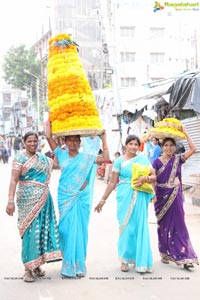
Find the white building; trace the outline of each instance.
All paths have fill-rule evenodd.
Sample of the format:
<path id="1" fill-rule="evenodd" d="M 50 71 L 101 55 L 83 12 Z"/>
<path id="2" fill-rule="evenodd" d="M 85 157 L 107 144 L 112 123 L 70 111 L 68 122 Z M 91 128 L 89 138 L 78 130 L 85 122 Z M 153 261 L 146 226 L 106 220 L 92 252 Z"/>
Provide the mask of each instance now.
<path id="1" fill-rule="evenodd" d="M 149 92 L 149 83 L 159 80 L 171 78 L 186 70 L 199 69 L 200 59 L 198 54 L 200 30 L 198 22 L 200 13 L 196 11 L 184 11 L 176 10 L 172 7 L 165 7 L 161 10 L 154 12 L 155 2 L 150 0 L 87 0 L 83 1 L 75 0 L 52 0 L 51 17 L 47 31 L 43 33 L 35 45 L 38 49 L 41 62 L 44 67 L 41 75 L 42 97 L 43 105 L 46 100 L 46 91 L 45 68 L 48 46 L 48 39 L 56 34 L 64 32 L 71 34 L 73 38 L 80 46 L 80 56 L 93 89 L 100 89 L 94 94 L 100 93 L 101 103 L 100 108 L 104 127 L 108 127 L 116 134 L 122 128 L 117 128 L 120 115 L 126 110 L 134 112 L 142 105 L 147 106 L 145 101 L 141 102 L 141 97 Z M 112 97 L 102 102 L 106 92 L 101 90 L 105 86 L 112 88 L 113 93 Z M 135 102 L 139 98 L 140 104 Z"/>
<path id="2" fill-rule="evenodd" d="M 200 27 L 197 22 L 200 14 L 198 10 L 192 11 L 174 10 L 176 9 L 166 7 L 162 10 L 155 12 L 153 9 L 156 2 L 147 0 L 129 1 L 114 1 L 109 1 L 110 7 L 103 5 L 102 19 L 110 13 L 109 22 L 104 21 L 107 26 L 105 29 L 108 44 L 110 68 L 113 70 L 112 81 L 112 93 L 100 90 L 95 92 L 96 97 L 100 103 L 99 108 L 106 113 L 107 111 L 107 103 L 112 100 L 114 104 L 110 103 L 110 107 L 115 107 L 112 114 L 116 116 L 116 106 L 117 108 L 117 115 L 122 114 L 122 119 L 119 125 L 119 130 L 124 141 L 127 129 L 130 134 L 130 126 L 135 133 L 144 131 L 145 126 L 140 117 L 137 122 L 124 123 L 123 120 L 126 116 L 128 111 L 134 113 L 145 107 L 146 113 L 144 111 L 143 115 L 155 117 L 151 109 L 154 104 L 155 99 L 153 97 L 146 100 L 141 99 L 154 92 L 156 86 L 159 86 L 165 80 L 169 83 L 179 74 L 185 71 L 199 69 L 200 58 L 197 50 L 199 45 Z M 112 129 L 116 131 L 116 117 L 114 116 L 112 122 L 109 118 L 109 122 L 115 124 Z M 154 85 L 152 92 L 150 87 Z M 104 101 L 105 107 L 102 106 Z"/>

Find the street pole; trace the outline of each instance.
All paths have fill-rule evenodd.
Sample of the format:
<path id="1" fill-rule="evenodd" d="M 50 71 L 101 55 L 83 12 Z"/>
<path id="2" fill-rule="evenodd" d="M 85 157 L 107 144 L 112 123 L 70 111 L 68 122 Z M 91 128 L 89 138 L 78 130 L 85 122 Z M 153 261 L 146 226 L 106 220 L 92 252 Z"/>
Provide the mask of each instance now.
<path id="1" fill-rule="evenodd" d="M 24 73 L 25 73 L 35 78 L 36 82 L 36 90 L 37 106 L 36 104 L 37 108 L 37 131 L 39 131 L 40 115 L 40 85 L 39 87 L 40 83 L 39 77 L 29 71 L 30 70 L 24 69 Z"/>
<path id="2" fill-rule="evenodd" d="M 39 78 L 37 78 L 36 81 L 36 87 L 37 101 L 37 131 L 39 131 L 40 116 L 40 104 L 39 89 Z"/>
<path id="3" fill-rule="evenodd" d="M 122 138 L 121 129 L 121 123 L 122 109 L 120 95 L 119 72 L 118 74 L 119 68 L 119 55 L 117 49 L 118 45 L 116 35 L 117 35 L 116 30 L 119 31 L 117 27 L 117 17 L 119 18 L 119 13 L 116 17 L 117 10 L 115 1 L 111 0 L 106 0 L 108 1 L 101 0 L 100 3 L 101 4 L 100 9 L 101 14 L 100 18 L 102 25 L 102 41 L 103 53 L 106 54 L 107 62 L 104 72 L 111 77 L 113 98 L 113 105 L 114 107 L 112 111 L 112 122 L 108 125 L 107 134 L 111 136 L 110 140 L 113 142 L 109 142 L 109 146 L 113 154 L 117 149 L 121 149 Z M 108 117 L 106 115 L 105 119 Z"/>

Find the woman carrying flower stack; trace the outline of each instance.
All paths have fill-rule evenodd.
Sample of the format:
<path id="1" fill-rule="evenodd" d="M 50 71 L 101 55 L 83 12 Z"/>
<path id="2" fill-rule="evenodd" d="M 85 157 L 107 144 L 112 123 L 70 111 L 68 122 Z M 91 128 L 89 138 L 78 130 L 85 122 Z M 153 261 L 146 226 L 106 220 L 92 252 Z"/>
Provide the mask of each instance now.
<path id="1" fill-rule="evenodd" d="M 181 174 L 181 166 L 196 150 L 195 146 L 184 128 L 183 132 L 187 139 L 189 147 L 189 150 L 181 154 L 175 154 L 176 148 L 176 143 L 174 139 L 170 137 L 166 137 L 163 139 L 162 146 L 163 155 L 155 160 L 154 159 L 153 166 L 156 172 L 157 178 L 155 189 L 156 194 L 155 211 L 157 217 L 158 227 L 158 245 L 160 254 L 162 258 L 161 261 L 168 264 L 170 261 L 175 263 L 180 266 L 182 265 L 186 269 L 194 267 L 193 263 L 198 264 L 198 258 L 192 246 L 187 228 L 185 222 L 184 216 L 182 187 Z"/>
<path id="2" fill-rule="evenodd" d="M 61 273 L 63 276 L 70 277 L 84 277 L 86 274 L 86 270 L 85 261 L 87 252 L 88 232 L 89 217 L 90 217 L 93 188 L 94 181 L 93 178 L 95 175 L 92 168 L 95 163 L 99 164 L 109 160 L 109 155 L 105 132 L 101 135 L 103 150 L 103 155 L 99 156 L 83 153 L 79 153 L 79 149 L 81 140 L 79 135 L 69 135 L 65 137 L 65 142 L 68 150 L 65 150 L 60 148 L 52 137 L 51 126 L 50 122 L 47 122 L 46 127 L 46 138 L 51 148 L 58 160 L 61 170 L 61 175 L 59 180 L 58 193 L 59 223 L 60 244 L 63 256 L 63 261 Z"/>

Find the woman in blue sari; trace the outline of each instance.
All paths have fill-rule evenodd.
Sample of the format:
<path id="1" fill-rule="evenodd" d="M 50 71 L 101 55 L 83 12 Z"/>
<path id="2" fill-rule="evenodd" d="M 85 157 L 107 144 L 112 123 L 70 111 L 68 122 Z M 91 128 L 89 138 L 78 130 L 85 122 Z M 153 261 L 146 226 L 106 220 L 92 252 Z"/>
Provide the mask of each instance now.
<path id="1" fill-rule="evenodd" d="M 16 199 L 18 210 L 18 226 L 21 238 L 22 238 L 22 259 L 25 269 L 25 273 L 23 277 L 25 282 L 33 282 L 35 279 L 35 275 L 40 277 L 45 275 L 45 272 L 41 270 L 40 266 L 45 263 L 60 260 L 63 258 L 59 247 L 59 237 L 54 208 L 52 198 L 48 186 L 52 169 L 53 161 L 40 153 L 36 152 L 38 145 L 38 134 L 31 132 L 27 132 L 24 137 L 24 151 L 16 155 L 13 161 L 11 179 L 9 189 L 9 198 L 6 210 L 7 214 L 12 216 L 15 211 L 15 204 L 14 200 L 16 192 Z"/>
<path id="2" fill-rule="evenodd" d="M 145 182 L 151 183 L 155 182 L 156 178 L 155 173 L 148 159 L 142 155 L 137 155 L 138 150 L 140 145 L 140 141 L 138 137 L 134 135 L 131 135 L 127 137 L 125 144 L 126 146 L 126 153 L 114 161 L 111 179 L 103 195 L 102 199 L 96 207 L 94 211 L 101 212 L 102 208 L 110 194 L 115 188 L 117 183 L 117 216 L 119 224 L 118 254 L 121 262 L 121 271 L 125 272 L 129 271 L 129 264 L 133 264 L 135 268 L 136 272 L 143 273 L 152 271 L 152 255 L 148 225 L 148 205 L 153 195 L 149 193 L 134 189 L 131 186 L 132 172 L 133 165 L 136 164 L 142 167 L 144 166 L 149 168 L 149 174 L 146 176 L 141 176 L 134 180 L 135 186 L 141 189 Z"/>
<path id="3" fill-rule="evenodd" d="M 66 136 L 65 141 L 68 150 L 63 150 L 57 145 L 55 140 L 52 138 L 50 124 L 46 123 L 46 136 L 50 146 L 57 158 L 61 169 L 61 175 L 59 180 L 58 191 L 59 225 L 59 229 L 61 248 L 63 256 L 63 260 L 61 274 L 67 277 L 84 277 L 86 273 L 85 261 L 87 252 L 88 232 L 89 217 L 90 217 L 94 180 L 93 163 L 102 163 L 105 161 L 109 160 L 109 154 L 105 134 L 101 136 L 103 148 L 103 156 L 99 156 L 83 153 L 79 153 L 79 149 L 81 141 L 79 136 Z"/>

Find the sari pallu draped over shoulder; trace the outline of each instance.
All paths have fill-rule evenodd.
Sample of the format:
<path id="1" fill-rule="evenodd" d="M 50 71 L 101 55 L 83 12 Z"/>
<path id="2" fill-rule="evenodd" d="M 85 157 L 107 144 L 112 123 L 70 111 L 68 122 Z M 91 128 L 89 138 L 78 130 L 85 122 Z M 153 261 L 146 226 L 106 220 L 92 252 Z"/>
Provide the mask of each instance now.
<path id="1" fill-rule="evenodd" d="M 123 156 L 114 161 L 113 172 L 119 173 L 119 182 L 117 185 L 117 216 L 119 224 L 118 254 L 121 262 L 134 264 L 136 272 L 151 272 L 153 263 L 152 258 L 152 254 L 148 224 L 148 205 L 153 195 L 145 192 L 135 190 L 131 188 L 132 166 L 135 163 L 145 166 L 151 166 L 149 160 L 143 154 L 129 160 L 124 160 Z"/>
<path id="2" fill-rule="evenodd" d="M 51 160 L 39 153 L 35 154 L 31 158 L 27 158 L 24 154 L 21 153 L 16 156 L 13 162 L 13 170 L 16 170 L 20 172 L 17 193 L 18 219 L 18 226 L 21 238 L 22 238 L 22 260 L 27 269 L 31 270 L 41 265 L 46 262 L 55 261 L 63 258 L 59 249 L 59 239 L 58 230 L 56 222 L 56 218 L 52 200 L 48 185 L 52 168 L 52 160 Z"/>
<path id="3" fill-rule="evenodd" d="M 88 227 L 91 208 L 91 204 L 92 186 L 94 183 L 93 177 L 96 175 L 92 171 L 93 164 L 96 160 L 96 156 L 83 153 L 80 153 L 74 157 L 70 157 L 68 151 L 56 148 L 54 152 L 58 159 L 61 169 L 61 175 L 58 188 L 58 205 L 60 218 L 59 221 L 59 229 L 61 248 L 63 254 L 62 275 L 70 277 L 74 277 L 79 274 L 85 274 L 86 272 L 85 262 L 87 250 L 88 234 Z M 81 188 L 86 181 L 87 185 L 81 191 Z"/>
<path id="4" fill-rule="evenodd" d="M 184 162 L 183 156 L 180 153 L 179 155 L 175 155 L 165 164 L 162 163 L 160 159 L 156 159 L 153 163 L 153 167 L 155 168 L 157 175 L 157 182 L 155 186 L 156 197 L 155 208 L 155 212 L 157 217 L 158 227 L 158 235 L 159 245 L 158 245 L 161 256 L 176 263 L 178 265 L 194 262 L 198 264 L 197 256 L 192 246 L 187 228 L 185 222 L 184 216 L 183 199 L 181 177 L 181 167 Z"/>

